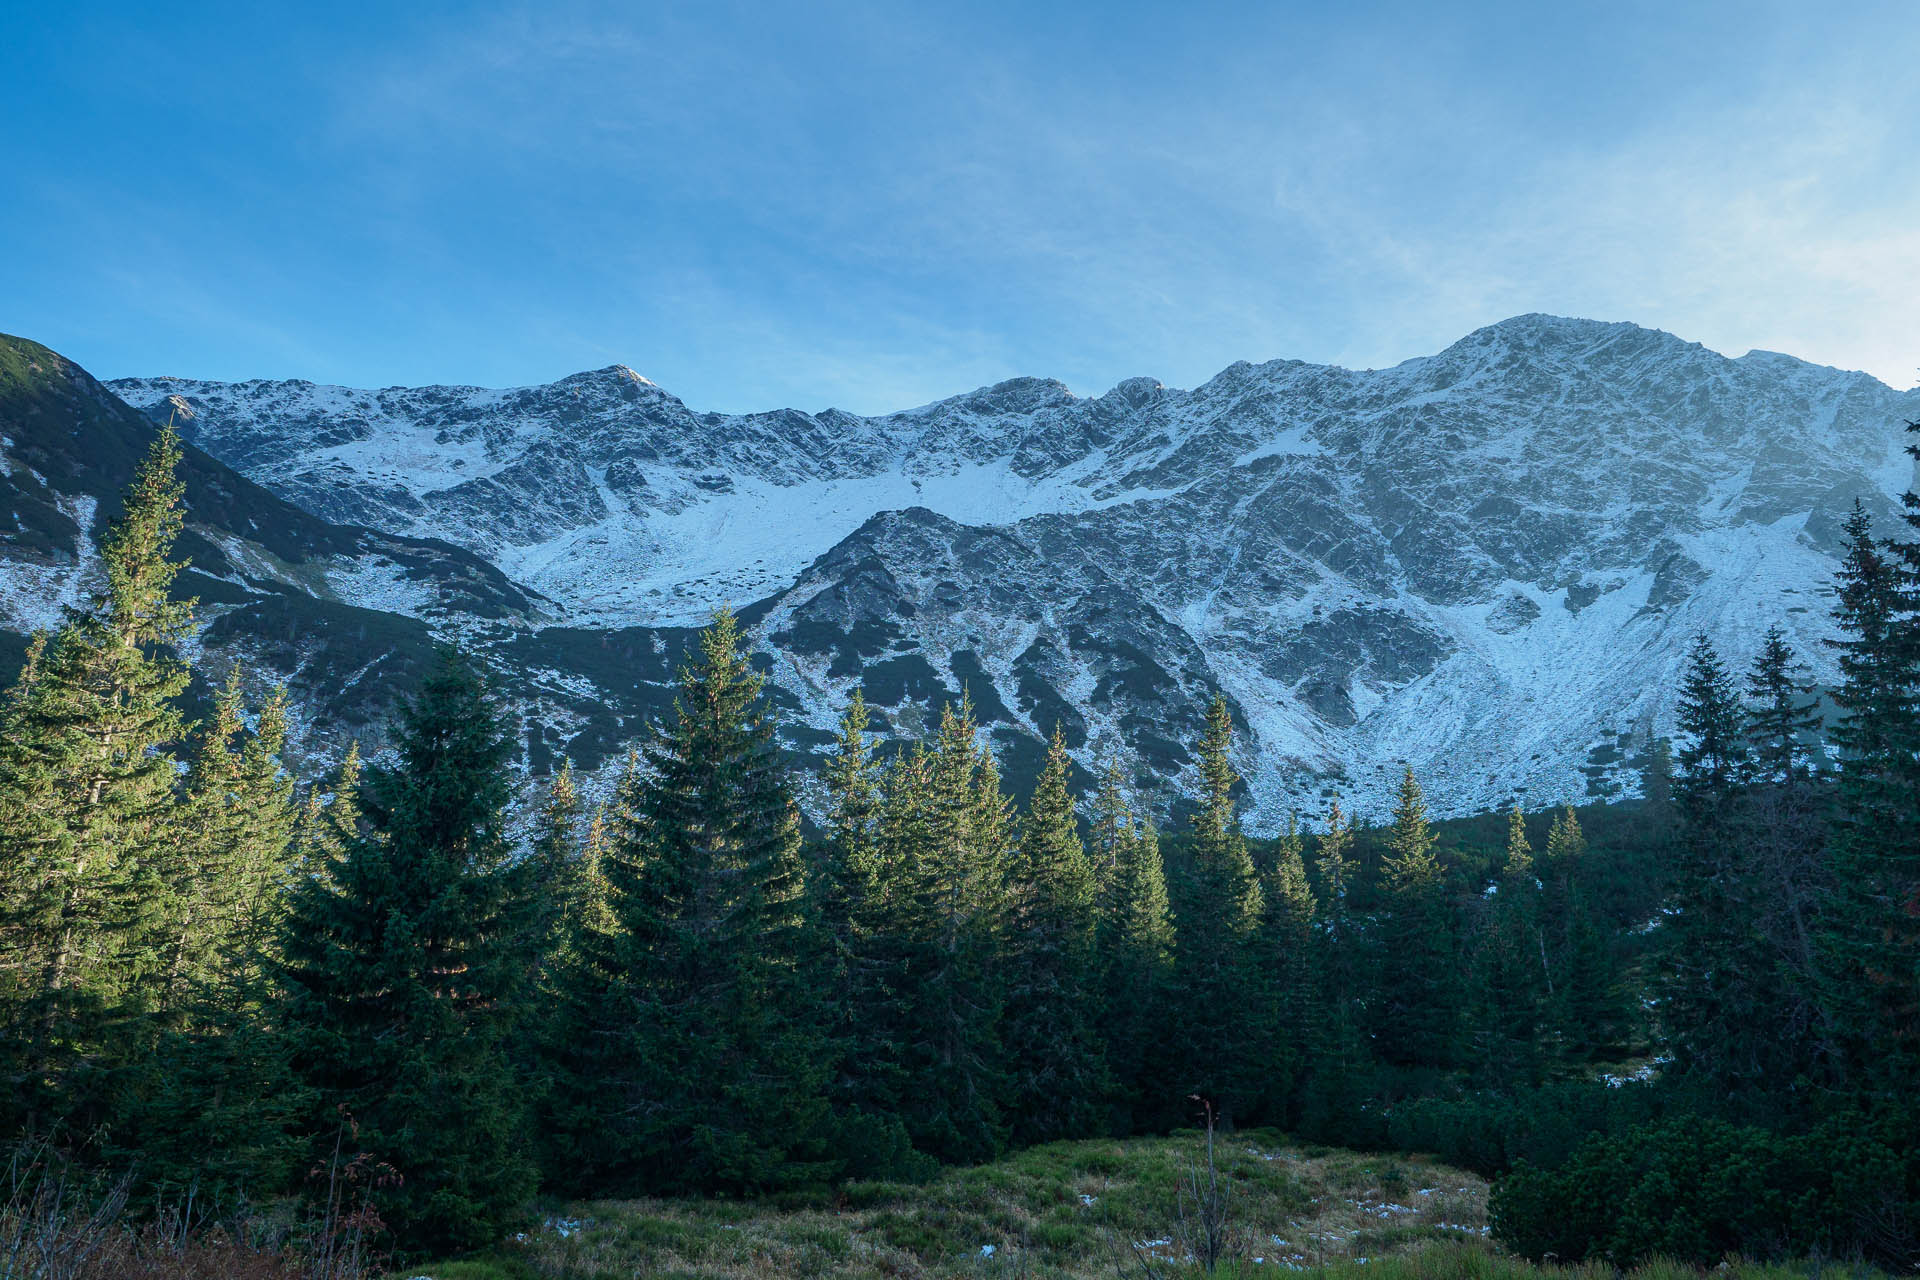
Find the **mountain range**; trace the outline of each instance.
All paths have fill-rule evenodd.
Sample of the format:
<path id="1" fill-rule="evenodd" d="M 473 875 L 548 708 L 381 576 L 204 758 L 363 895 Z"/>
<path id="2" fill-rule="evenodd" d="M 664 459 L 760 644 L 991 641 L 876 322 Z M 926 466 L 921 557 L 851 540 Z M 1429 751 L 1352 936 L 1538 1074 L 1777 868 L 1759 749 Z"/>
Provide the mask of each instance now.
<path id="1" fill-rule="evenodd" d="M 0 542 L 0 624 L 18 636 L 80 592 L 90 549 L 152 424 L 172 418 L 189 444 L 190 552 L 205 651 L 294 688 L 304 749 L 325 755 L 350 735 L 370 737 L 437 637 L 458 639 L 486 657 L 523 718 L 526 764 L 538 774 L 564 753 L 589 770 L 608 765 L 671 694 L 666 684 L 693 631 L 722 603 L 741 612 L 794 752 L 819 751 L 853 687 L 863 687 L 884 736 L 911 740 L 964 689 L 1017 786 L 1056 727 L 1088 769 L 1115 752 L 1163 802 L 1173 800 L 1207 701 L 1224 693 L 1234 712 L 1253 828 L 1265 831 L 1336 796 L 1375 816 L 1409 762 L 1443 814 L 1630 792 L 1634 752 L 1672 727 L 1675 680 L 1687 643 L 1703 632 L 1743 664 L 1769 624 L 1782 624 L 1818 680 L 1832 679 L 1828 609 L 1841 518 L 1856 499 L 1890 524 L 1914 475 L 1903 424 L 1920 416 L 1920 393 L 1766 351 L 1733 358 L 1638 325 L 1525 315 L 1476 331 L 1436 355 L 1374 371 L 1284 361 L 1234 365 L 1190 391 L 1135 377 L 1094 398 L 1030 377 L 879 418 L 838 412 L 700 413 L 623 365 L 528 388 L 338 388 L 297 381 L 211 382 L 161 376 L 100 383 L 54 353 L 18 338 L 0 341 L 0 428 L 15 529 Z"/>

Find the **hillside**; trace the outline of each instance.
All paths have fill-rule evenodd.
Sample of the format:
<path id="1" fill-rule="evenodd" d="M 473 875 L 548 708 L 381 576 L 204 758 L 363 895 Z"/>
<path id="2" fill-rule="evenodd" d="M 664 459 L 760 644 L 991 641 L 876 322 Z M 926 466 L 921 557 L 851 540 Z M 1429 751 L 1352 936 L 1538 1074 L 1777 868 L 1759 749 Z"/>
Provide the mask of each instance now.
<path id="1" fill-rule="evenodd" d="M 418 677 L 435 629 L 481 620 L 524 620 L 537 603 L 484 559 L 449 543 L 328 522 L 277 496 L 191 445 L 182 463 L 189 520 L 180 546 L 189 567 L 180 580 L 180 592 L 198 599 L 203 643 L 217 654 L 244 654 L 263 679 L 285 680 L 315 707 L 323 737 L 375 722 Z M 64 606 L 75 604 L 95 585 L 95 542 L 118 510 L 119 496 L 151 440 L 155 427 L 75 364 L 32 341 L 0 334 L 0 489 L 12 526 L 0 533 L 0 635 L 9 679 L 30 631 L 58 626 Z"/>

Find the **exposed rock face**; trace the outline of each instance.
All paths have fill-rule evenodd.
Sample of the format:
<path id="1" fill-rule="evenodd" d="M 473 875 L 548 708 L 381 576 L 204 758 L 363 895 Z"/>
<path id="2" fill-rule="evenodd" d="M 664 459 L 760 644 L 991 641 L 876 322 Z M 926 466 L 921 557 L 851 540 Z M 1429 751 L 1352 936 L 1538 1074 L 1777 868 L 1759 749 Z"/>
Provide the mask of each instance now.
<path id="1" fill-rule="evenodd" d="M 1181 769 L 1207 699 L 1224 691 L 1240 716 L 1256 826 L 1336 792 L 1377 813 L 1403 758 L 1421 772 L 1442 811 L 1579 796 L 1620 781 L 1588 761 L 1620 739 L 1670 727 L 1672 683 L 1688 639 L 1704 629 L 1744 663 L 1767 624 L 1782 621 L 1819 674 L 1839 514 L 1857 497 L 1886 518 L 1914 476 L 1900 426 L 1920 414 L 1920 394 L 1766 352 L 1735 359 L 1634 325 L 1524 316 L 1475 332 L 1438 355 L 1371 372 L 1284 362 L 1237 364 L 1191 392 L 1136 378 L 1089 399 L 1049 380 L 1018 379 L 900 414 L 699 414 L 623 365 L 517 391 L 442 387 L 361 391 L 304 384 L 123 380 L 112 388 L 155 418 L 185 405 L 191 442 L 315 517 L 458 546 L 498 568 L 548 620 L 473 622 L 463 633 L 518 663 L 535 763 L 562 749 L 587 759 L 644 715 L 688 628 L 722 602 L 744 607 L 801 749 L 819 744 L 855 683 L 900 737 L 921 733 L 932 705 L 966 687 L 1015 772 L 1057 722 L 1084 764 L 1117 750 L 1149 772 Z M 413 617 L 415 605 L 334 588 L 343 600 Z"/>

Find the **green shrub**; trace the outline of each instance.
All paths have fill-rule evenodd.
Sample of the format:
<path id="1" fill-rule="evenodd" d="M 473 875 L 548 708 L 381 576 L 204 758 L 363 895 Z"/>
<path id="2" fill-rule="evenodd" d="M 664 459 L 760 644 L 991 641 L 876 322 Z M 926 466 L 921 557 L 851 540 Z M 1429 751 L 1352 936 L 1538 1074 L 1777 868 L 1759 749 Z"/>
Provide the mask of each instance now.
<path id="1" fill-rule="evenodd" d="M 1494 1234 L 1506 1247 L 1529 1258 L 1603 1259 L 1621 1267 L 1659 1254 L 1706 1266 L 1732 1255 L 1774 1259 L 1814 1249 L 1827 1256 L 1860 1256 L 1911 1267 L 1920 1248 L 1920 1154 L 1913 1142 L 1910 1116 L 1850 1114 L 1830 1118 L 1807 1133 L 1785 1135 L 1714 1119 L 1689 1118 L 1636 1127 L 1619 1136 L 1597 1136 L 1580 1145 L 1561 1166 L 1546 1169 L 1524 1162 L 1494 1187 L 1489 1211 Z"/>

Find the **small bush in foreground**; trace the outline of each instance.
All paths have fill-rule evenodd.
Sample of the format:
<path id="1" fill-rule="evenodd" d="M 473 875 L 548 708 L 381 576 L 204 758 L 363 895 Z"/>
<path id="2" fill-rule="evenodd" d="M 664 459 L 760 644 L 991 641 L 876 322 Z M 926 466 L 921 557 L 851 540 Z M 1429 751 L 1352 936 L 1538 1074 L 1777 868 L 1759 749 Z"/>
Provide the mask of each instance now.
<path id="1" fill-rule="evenodd" d="M 1715 1120 L 1691 1119 L 1637 1127 L 1617 1138 L 1597 1137 L 1581 1145 L 1566 1163 L 1551 1170 L 1522 1164 L 1494 1187 L 1489 1213 L 1495 1237 L 1527 1258 L 1602 1259 L 1621 1266 L 1662 1255 L 1705 1266 L 1734 1255 L 1773 1259 L 1813 1252 L 1828 1257 L 1864 1257 L 1905 1270 L 1920 1263 L 1920 1160 L 1900 1117 L 1855 1115 L 1836 1117 L 1805 1134 L 1783 1135 Z"/>

